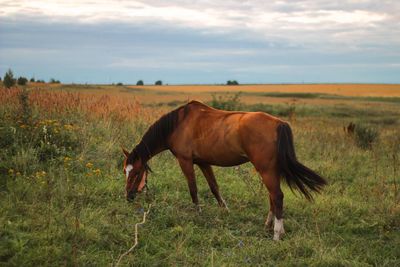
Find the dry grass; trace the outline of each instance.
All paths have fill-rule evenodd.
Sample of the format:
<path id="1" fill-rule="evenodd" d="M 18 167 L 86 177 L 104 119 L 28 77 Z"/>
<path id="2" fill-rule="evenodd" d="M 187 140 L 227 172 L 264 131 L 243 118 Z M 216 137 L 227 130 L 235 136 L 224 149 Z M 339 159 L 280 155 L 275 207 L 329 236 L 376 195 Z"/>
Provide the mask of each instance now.
<path id="1" fill-rule="evenodd" d="M 29 91 L 29 102 L 32 106 L 49 114 L 64 114 L 80 112 L 91 118 L 108 118 L 112 117 L 115 120 L 133 120 L 139 117 L 146 120 L 154 116 L 154 111 L 150 111 L 141 105 L 134 96 L 92 93 L 71 92 L 58 90 L 35 89 Z M 14 106 L 19 106 L 19 97 L 23 91 L 21 88 L 15 88 L 8 90 L 0 90 L 0 105 L 10 104 Z"/>
<path id="2" fill-rule="evenodd" d="M 280 84 L 227 86 L 221 85 L 187 85 L 153 86 L 137 86 L 91 85 L 77 85 L 43 84 L 31 83 L 27 87 L 34 90 L 41 89 L 50 89 L 54 91 L 81 93 L 90 99 L 107 96 L 112 98 L 121 99 L 115 102 L 123 105 L 127 102 L 135 101 L 145 105 L 151 104 L 166 103 L 175 101 L 184 102 L 195 99 L 207 102 L 211 100 L 211 93 L 221 94 L 243 92 L 241 99 L 244 103 L 249 104 L 262 103 L 266 104 L 287 103 L 293 103 L 311 105 L 327 105 L 348 104 L 349 102 L 356 103 L 353 98 L 365 98 L 368 105 L 372 103 L 369 98 L 375 97 L 396 98 L 400 97 L 400 84 Z M 290 94 L 321 94 L 327 97 L 294 97 Z M 281 94 L 278 98 L 272 94 Z M 381 105 L 386 103 L 376 103 L 373 105 Z M 360 104 L 359 100 L 356 104 Z"/>
<path id="3" fill-rule="evenodd" d="M 400 97 L 400 84 L 264 84 L 262 85 L 242 85 L 238 86 L 212 85 L 185 85 L 179 86 L 175 85 L 169 86 L 145 86 L 142 88 L 153 90 L 169 92 L 193 92 L 197 93 L 216 92 L 255 92 L 260 93 L 275 92 L 286 93 L 318 93 L 331 94 L 345 96 L 354 96 L 371 97 L 375 96 L 394 97 Z M 138 86 L 131 86 L 136 88 Z"/>

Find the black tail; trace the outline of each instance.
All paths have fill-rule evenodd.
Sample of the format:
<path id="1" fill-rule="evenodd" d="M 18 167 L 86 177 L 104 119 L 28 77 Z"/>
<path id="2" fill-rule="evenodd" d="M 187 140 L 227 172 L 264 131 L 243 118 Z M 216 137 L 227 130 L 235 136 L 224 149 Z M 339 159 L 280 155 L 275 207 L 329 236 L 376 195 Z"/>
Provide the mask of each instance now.
<path id="1" fill-rule="evenodd" d="M 282 176 L 284 176 L 287 183 L 292 190 L 295 188 L 299 190 L 308 200 L 312 200 L 313 198 L 310 191 L 320 192 L 323 186 L 327 184 L 326 180 L 312 170 L 302 164 L 297 160 L 294 147 L 293 140 L 293 135 L 290 127 L 288 123 L 282 123 L 277 127 L 278 139 L 278 162 L 280 170 Z"/>

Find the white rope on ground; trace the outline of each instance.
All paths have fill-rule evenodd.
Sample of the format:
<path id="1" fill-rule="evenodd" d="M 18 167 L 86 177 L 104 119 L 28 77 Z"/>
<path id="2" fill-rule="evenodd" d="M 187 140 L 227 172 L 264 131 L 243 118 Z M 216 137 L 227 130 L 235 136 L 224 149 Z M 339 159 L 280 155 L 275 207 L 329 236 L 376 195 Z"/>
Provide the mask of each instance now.
<path id="1" fill-rule="evenodd" d="M 149 213 L 152 205 L 150 203 L 148 209 L 143 215 L 143 219 L 142 222 L 136 223 L 135 226 L 135 240 L 133 245 L 129 250 L 122 254 L 120 256 L 116 264 L 115 263 L 115 267 L 119 266 L 120 262 L 122 259 L 122 258 L 126 256 L 133 251 L 136 246 L 137 246 L 138 242 L 138 226 L 144 224 L 146 221 L 146 217 Z"/>

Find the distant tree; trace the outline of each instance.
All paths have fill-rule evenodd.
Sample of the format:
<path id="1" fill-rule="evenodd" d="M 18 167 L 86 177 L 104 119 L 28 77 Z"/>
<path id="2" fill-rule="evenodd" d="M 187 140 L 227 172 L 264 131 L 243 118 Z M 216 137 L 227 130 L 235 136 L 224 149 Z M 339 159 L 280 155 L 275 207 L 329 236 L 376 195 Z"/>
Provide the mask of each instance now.
<path id="1" fill-rule="evenodd" d="M 157 85 L 161 86 L 162 85 L 162 81 L 160 80 L 159 80 L 155 82 L 155 85 Z"/>
<path id="2" fill-rule="evenodd" d="M 60 83 L 60 81 L 53 78 L 52 77 L 49 81 L 49 83 Z"/>
<path id="3" fill-rule="evenodd" d="M 123 84 L 124 83 L 120 82 L 115 85 L 119 86 L 123 86 Z"/>
<path id="4" fill-rule="evenodd" d="M 144 84 L 143 80 L 138 80 L 136 84 L 136 85 L 141 86 L 145 85 Z"/>
<path id="5" fill-rule="evenodd" d="M 33 76 L 30 80 L 30 82 L 35 82 L 35 78 Z"/>
<path id="6" fill-rule="evenodd" d="M 14 78 L 13 73 L 11 69 L 9 69 L 5 74 L 3 80 L 3 85 L 7 88 L 9 88 L 15 85 L 16 81 Z"/>
<path id="7" fill-rule="evenodd" d="M 45 81 L 43 80 L 38 79 L 38 80 L 35 81 L 38 83 L 45 83 Z"/>
<path id="8" fill-rule="evenodd" d="M 239 83 L 235 80 L 228 80 L 226 84 L 229 85 L 239 85 Z"/>
<path id="9" fill-rule="evenodd" d="M 24 77 L 23 78 L 22 76 L 18 78 L 17 83 L 19 85 L 26 85 L 26 84 L 28 81 L 28 79 Z"/>

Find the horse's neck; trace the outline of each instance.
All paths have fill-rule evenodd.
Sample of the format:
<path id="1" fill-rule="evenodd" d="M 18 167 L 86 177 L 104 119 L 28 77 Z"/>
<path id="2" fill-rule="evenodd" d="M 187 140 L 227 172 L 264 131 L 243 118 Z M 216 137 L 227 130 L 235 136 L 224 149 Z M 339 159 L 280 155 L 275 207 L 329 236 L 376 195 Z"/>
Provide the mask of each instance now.
<path id="1" fill-rule="evenodd" d="M 161 152 L 166 150 L 168 148 L 167 147 L 166 143 L 162 142 L 155 144 L 148 144 L 144 141 L 142 140 L 135 148 L 138 153 L 139 153 L 141 158 L 146 162 L 153 157 Z"/>

